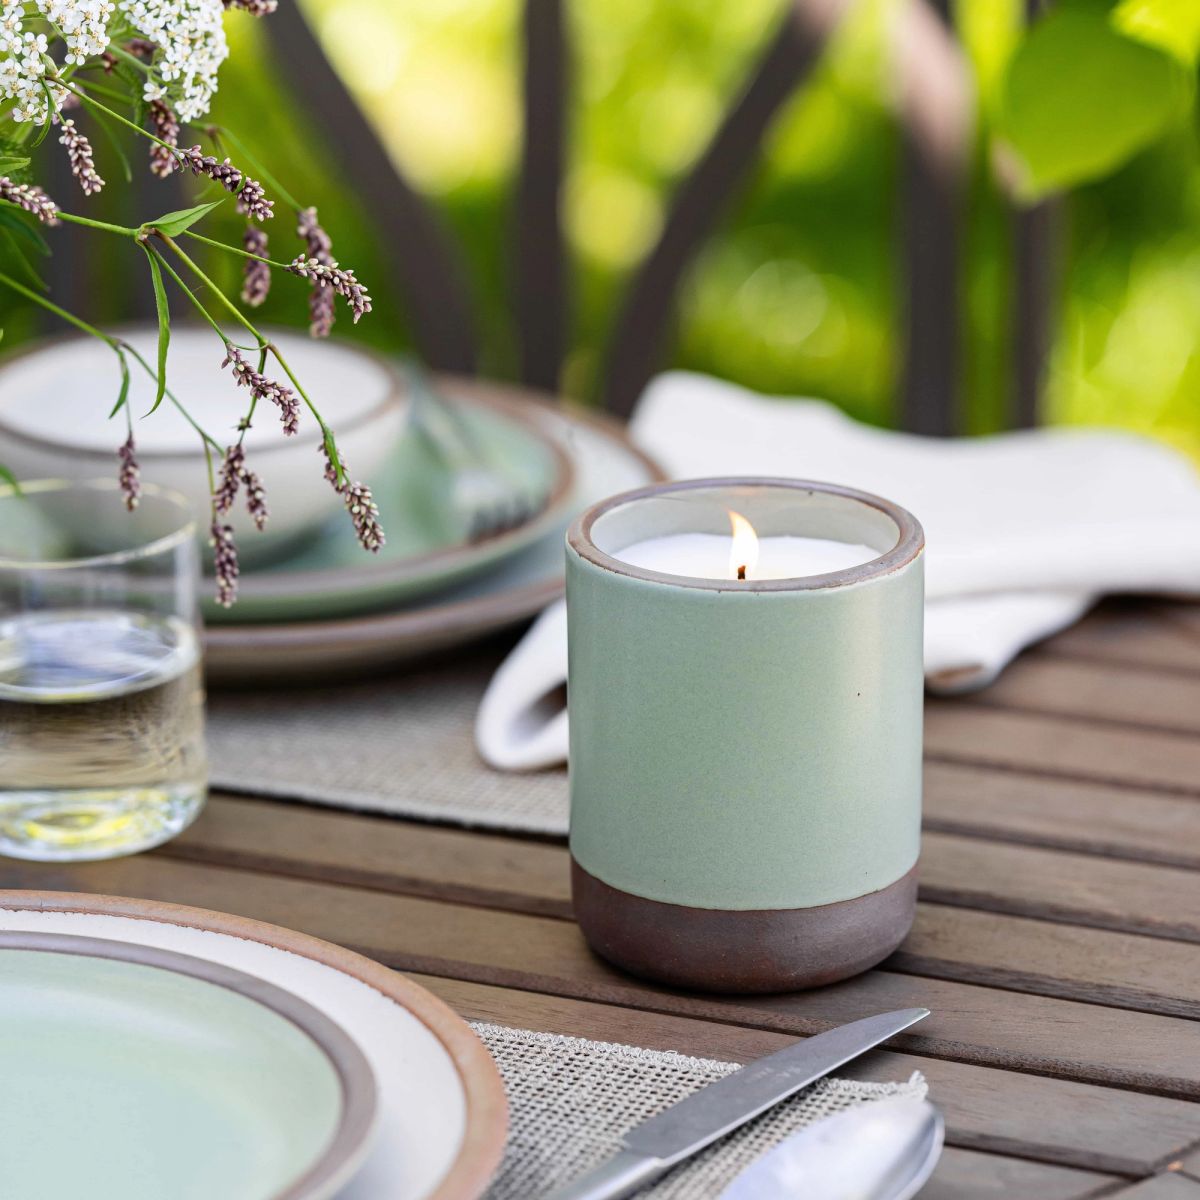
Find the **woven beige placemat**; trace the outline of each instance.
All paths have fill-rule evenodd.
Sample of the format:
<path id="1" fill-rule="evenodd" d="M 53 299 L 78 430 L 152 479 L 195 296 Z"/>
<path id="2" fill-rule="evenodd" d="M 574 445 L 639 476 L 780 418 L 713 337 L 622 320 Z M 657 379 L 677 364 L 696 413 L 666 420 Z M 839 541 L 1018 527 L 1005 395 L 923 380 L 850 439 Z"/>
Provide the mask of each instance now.
<path id="1" fill-rule="evenodd" d="M 510 1107 L 510 1132 L 502 1167 L 487 1195 L 489 1200 L 537 1200 L 609 1157 L 629 1128 L 701 1087 L 737 1069 L 737 1065 L 672 1053 L 474 1022 L 473 1027 L 494 1056 L 504 1080 Z M 810 1123 L 859 1104 L 893 1096 L 924 1098 L 926 1081 L 916 1073 L 907 1083 L 874 1084 L 828 1079 L 810 1087 L 682 1165 L 640 1195 L 661 1200 L 714 1200 L 735 1175 L 788 1135 Z"/>
<path id="2" fill-rule="evenodd" d="M 500 658 L 492 653 L 397 678 L 351 684 L 210 695 L 208 710 L 210 780 L 214 787 L 450 823 L 527 832 L 565 834 L 567 827 L 566 770 L 521 774 L 498 773 L 484 766 L 474 747 L 473 724 L 480 697 Z"/>

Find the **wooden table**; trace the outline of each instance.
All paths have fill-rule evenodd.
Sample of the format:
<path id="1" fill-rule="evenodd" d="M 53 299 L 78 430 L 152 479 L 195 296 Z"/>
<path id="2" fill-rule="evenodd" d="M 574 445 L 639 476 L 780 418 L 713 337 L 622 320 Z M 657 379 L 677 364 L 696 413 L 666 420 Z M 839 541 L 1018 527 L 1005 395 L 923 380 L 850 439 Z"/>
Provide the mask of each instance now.
<path id="1" fill-rule="evenodd" d="M 973 699 L 929 703 L 922 900 L 915 928 L 899 953 L 865 976 L 813 993 L 740 999 L 678 994 L 629 979 L 591 956 L 571 923 L 565 846 L 553 841 L 480 833 L 228 795 L 216 796 L 197 825 L 174 843 L 135 859 L 65 868 L 6 862 L 0 869 L 0 885 L 106 892 L 175 901 L 257 917 L 350 946 L 413 975 L 467 1017 L 740 1061 L 777 1049 L 795 1038 L 877 1011 L 925 1004 L 934 1014 L 887 1050 L 864 1058 L 845 1074 L 884 1081 L 922 1070 L 947 1118 L 948 1151 L 924 1196 L 936 1200 L 1006 1197 L 1048 1200 L 1117 1195 L 1135 1200 L 1200 1200 L 1200 608 L 1112 604 L 1023 659 L 995 686 Z"/>

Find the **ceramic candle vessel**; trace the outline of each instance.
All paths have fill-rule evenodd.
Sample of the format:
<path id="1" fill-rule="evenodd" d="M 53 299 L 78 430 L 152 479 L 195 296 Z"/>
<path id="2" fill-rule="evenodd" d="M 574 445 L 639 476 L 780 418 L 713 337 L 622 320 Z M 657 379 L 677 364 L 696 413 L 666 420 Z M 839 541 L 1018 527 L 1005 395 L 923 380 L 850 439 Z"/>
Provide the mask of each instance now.
<path id="1" fill-rule="evenodd" d="M 897 947 L 914 919 L 919 842 L 922 744 L 923 533 L 917 521 L 902 508 L 878 497 L 832 485 L 783 479 L 715 479 L 666 484 L 625 493 L 594 506 L 572 526 L 567 539 L 571 804 L 570 836 L 575 913 L 596 952 L 636 974 L 681 987 L 736 992 L 791 990 L 831 982 L 869 968 Z M 769 579 L 703 578 L 660 573 L 623 562 L 622 550 L 648 539 L 683 533 L 729 534 L 731 510 L 744 515 L 760 535 L 821 538 L 868 546 L 877 555 L 860 564 L 820 575 Z"/>

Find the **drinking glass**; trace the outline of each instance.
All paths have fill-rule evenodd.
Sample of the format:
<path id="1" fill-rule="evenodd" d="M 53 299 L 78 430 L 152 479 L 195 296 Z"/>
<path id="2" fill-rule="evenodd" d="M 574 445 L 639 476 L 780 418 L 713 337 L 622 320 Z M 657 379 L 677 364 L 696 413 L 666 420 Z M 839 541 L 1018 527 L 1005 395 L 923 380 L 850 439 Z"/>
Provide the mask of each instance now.
<path id="1" fill-rule="evenodd" d="M 196 818 L 207 796 L 197 595 L 199 550 L 191 514 L 181 495 L 145 484 L 135 511 L 128 512 L 116 481 L 40 480 L 0 488 L 0 854 L 46 861 L 99 859 L 140 851 L 171 838 Z"/>

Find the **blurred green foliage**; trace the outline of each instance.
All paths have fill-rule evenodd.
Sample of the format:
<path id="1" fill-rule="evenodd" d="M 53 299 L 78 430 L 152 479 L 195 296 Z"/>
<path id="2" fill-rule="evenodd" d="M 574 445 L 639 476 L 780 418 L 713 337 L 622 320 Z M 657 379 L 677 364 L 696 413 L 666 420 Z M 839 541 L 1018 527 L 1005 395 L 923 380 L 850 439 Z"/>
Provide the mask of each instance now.
<path id="1" fill-rule="evenodd" d="M 954 15 L 977 89 L 976 138 L 964 203 L 962 280 L 964 426 L 978 432 L 1004 427 L 1010 389 L 1012 204 L 1003 181 L 1027 195 L 1066 185 L 1060 312 L 1044 400 L 1047 420 L 1116 423 L 1166 438 L 1200 456 L 1200 188 L 1192 92 L 1200 28 L 1193 0 L 1061 0 L 1032 34 L 1025 34 L 1021 0 L 958 0 Z M 893 421 L 904 306 L 897 264 L 899 140 L 889 36 L 898 0 L 860 0 L 806 86 L 791 100 L 769 134 L 761 160 L 685 283 L 670 363 L 727 377 L 763 391 L 827 396 L 864 420 Z M 783 10 L 783 0 L 744 0 L 736 5 L 699 5 L 683 0 L 569 0 L 574 61 L 565 213 L 574 270 L 573 326 L 564 390 L 592 397 L 616 305 L 631 273 L 658 233 L 671 189 L 701 150 Z M 518 3 L 506 0 L 301 0 L 327 50 L 395 159 L 434 202 L 464 247 L 482 320 L 488 373 L 515 373 L 511 319 L 511 197 L 520 136 Z M 331 165 L 327 146 L 338 130 L 307 125 L 291 96 L 305 85 L 269 56 L 261 27 L 230 17 L 231 56 L 213 118 L 236 129 L 300 200 L 317 204 L 342 262 L 355 268 L 376 299 L 375 311 L 354 330 L 341 314 L 337 332 L 389 348 L 407 345 L 407 321 L 397 288 L 377 267 L 375 197 L 359 195 Z M 304 285 L 280 276 L 263 314 L 269 321 L 304 322 Z M 120 317 L 120 288 L 93 291 L 94 318 Z M 230 204 L 205 231 L 232 241 L 241 234 Z M 290 228 L 277 219 L 271 232 L 275 257 L 295 254 Z M 234 288 L 239 264 L 214 252 L 203 258 Z M 108 276 L 145 269 L 115 243 Z M 25 328 L 2 297 L 11 341 Z M 141 218 L 153 215 L 153 181 L 139 199 Z M 97 138 L 97 154 L 113 179 L 119 174 Z"/>

